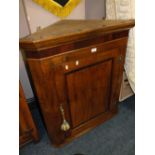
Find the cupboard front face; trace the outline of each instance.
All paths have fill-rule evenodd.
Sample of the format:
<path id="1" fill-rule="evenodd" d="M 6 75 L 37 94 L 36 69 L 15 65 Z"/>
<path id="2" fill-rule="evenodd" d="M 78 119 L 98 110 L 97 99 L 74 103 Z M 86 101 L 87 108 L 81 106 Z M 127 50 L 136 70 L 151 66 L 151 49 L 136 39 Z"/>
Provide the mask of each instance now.
<path id="1" fill-rule="evenodd" d="M 65 74 L 66 85 L 66 89 L 68 100 L 68 105 L 71 117 L 71 122 L 72 128 L 76 128 L 77 127 L 81 124 L 88 121 L 96 116 L 106 112 L 108 109 L 108 105 L 110 89 L 111 77 L 112 62 L 111 60 L 107 60 L 107 61 L 100 62 L 96 64 L 92 64 L 91 66 L 87 66 L 69 73 Z"/>
<path id="2" fill-rule="evenodd" d="M 42 60 L 29 59 L 28 61 L 30 68 L 32 76 L 36 89 L 45 121 L 50 138 L 51 137 L 53 144 L 58 145 L 66 142 L 73 138 L 78 136 L 112 117 L 117 111 L 117 106 L 116 102 L 119 95 L 119 90 L 121 78 L 121 70 L 124 59 L 122 53 L 121 47 L 109 48 L 105 49 L 103 43 L 98 45 L 89 47 L 76 50 L 57 56 L 42 59 Z M 66 131 L 61 131 L 61 127 L 64 118 L 69 123 L 70 129 Z M 63 107 L 64 113 L 64 117 L 63 115 L 59 107 Z"/>

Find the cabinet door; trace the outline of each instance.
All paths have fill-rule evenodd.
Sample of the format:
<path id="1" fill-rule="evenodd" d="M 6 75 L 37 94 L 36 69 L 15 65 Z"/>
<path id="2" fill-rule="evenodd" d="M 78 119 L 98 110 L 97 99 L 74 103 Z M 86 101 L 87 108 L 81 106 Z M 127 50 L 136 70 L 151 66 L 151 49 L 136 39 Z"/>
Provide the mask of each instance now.
<path id="1" fill-rule="evenodd" d="M 80 55 L 78 52 L 70 58 L 69 56 L 67 59 L 62 65 L 55 69 L 55 80 L 57 84 L 56 89 L 59 103 L 62 103 L 64 108 L 66 118 L 69 123 L 71 127 L 71 133 L 76 134 L 84 129 L 90 128 L 91 126 L 95 126 L 101 122 L 106 118 L 108 119 L 107 115 L 113 105 L 113 98 L 116 92 L 112 89 L 115 89 L 118 82 L 119 74 L 119 62 L 118 64 L 119 49 L 115 49 L 109 50 L 102 52 L 101 50 L 99 53 L 89 54 L 87 55 L 87 49 L 83 52 L 82 50 Z M 86 57 L 80 57 L 81 53 L 88 56 Z"/>
<path id="2" fill-rule="evenodd" d="M 66 80 L 67 82 L 66 87 L 68 95 L 68 101 L 71 115 L 72 125 L 73 128 L 85 122 L 98 115 L 107 111 L 108 109 L 108 105 L 110 89 L 111 77 L 112 64 L 112 60 L 108 60 L 93 65 L 84 67 L 78 70 L 76 70 L 65 75 Z"/>

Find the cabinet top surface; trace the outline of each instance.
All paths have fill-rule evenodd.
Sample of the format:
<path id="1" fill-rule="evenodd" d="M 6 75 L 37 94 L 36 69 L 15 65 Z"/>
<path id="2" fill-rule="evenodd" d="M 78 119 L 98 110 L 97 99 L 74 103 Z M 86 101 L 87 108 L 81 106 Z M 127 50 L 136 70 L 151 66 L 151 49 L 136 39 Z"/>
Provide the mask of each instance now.
<path id="1" fill-rule="evenodd" d="M 71 40 L 75 35 L 78 36 L 85 35 L 89 33 L 94 33 L 94 32 L 98 33 L 102 31 L 104 33 L 111 31 L 115 31 L 123 29 L 128 29 L 134 26 L 134 20 L 62 20 L 58 22 L 40 30 L 39 31 L 32 34 L 21 39 L 20 40 L 20 44 L 25 43 L 29 44 L 30 43 L 39 43 L 47 41 L 51 41 L 57 39 L 58 42 L 58 39 L 64 37 L 69 37 Z"/>

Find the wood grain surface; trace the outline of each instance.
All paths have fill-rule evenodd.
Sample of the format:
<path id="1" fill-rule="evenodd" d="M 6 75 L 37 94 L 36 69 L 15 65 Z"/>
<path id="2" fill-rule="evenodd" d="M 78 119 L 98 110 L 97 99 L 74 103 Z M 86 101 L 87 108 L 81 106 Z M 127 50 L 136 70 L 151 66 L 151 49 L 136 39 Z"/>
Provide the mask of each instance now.
<path id="1" fill-rule="evenodd" d="M 97 126 L 113 117 L 117 112 L 117 105 L 119 97 L 123 71 L 126 51 L 126 47 L 128 39 L 128 33 L 130 28 L 134 26 L 134 20 L 113 21 L 93 20 L 63 20 L 59 22 L 20 40 L 20 46 L 25 52 L 27 61 L 41 109 L 49 136 L 53 145 L 60 146 L 87 132 Z M 62 131 L 61 127 L 63 120 L 62 115 L 59 107 L 63 105 L 65 118 L 71 127 L 68 131 Z"/>

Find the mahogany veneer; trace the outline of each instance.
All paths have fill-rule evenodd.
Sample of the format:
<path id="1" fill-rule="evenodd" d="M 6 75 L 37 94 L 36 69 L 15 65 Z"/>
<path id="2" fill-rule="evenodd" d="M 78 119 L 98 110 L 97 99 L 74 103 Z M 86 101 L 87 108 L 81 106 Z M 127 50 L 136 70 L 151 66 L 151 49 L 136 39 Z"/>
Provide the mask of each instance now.
<path id="1" fill-rule="evenodd" d="M 32 141 L 37 142 L 39 141 L 39 134 L 38 129 L 37 129 L 32 117 L 30 110 L 28 106 L 28 102 L 27 104 L 26 100 L 21 84 L 19 83 L 20 84 L 19 87 L 19 141 L 20 147 Z"/>
<path id="2" fill-rule="evenodd" d="M 54 24 L 20 40 L 20 47 L 24 49 L 36 92 L 50 139 L 55 146 L 59 146 L 77 137 L 114 116 L 117 112 L 117 104 L 119 97 L 120 89 L 122 78 L 125 55 L 129 29 L 134 26 L 134 20 L 76 20 L 63 20 Z M 69 123 L 70 127 L 64 128 L 68 131 L 63 131 L 61 127 L 64 119 Z"/>

